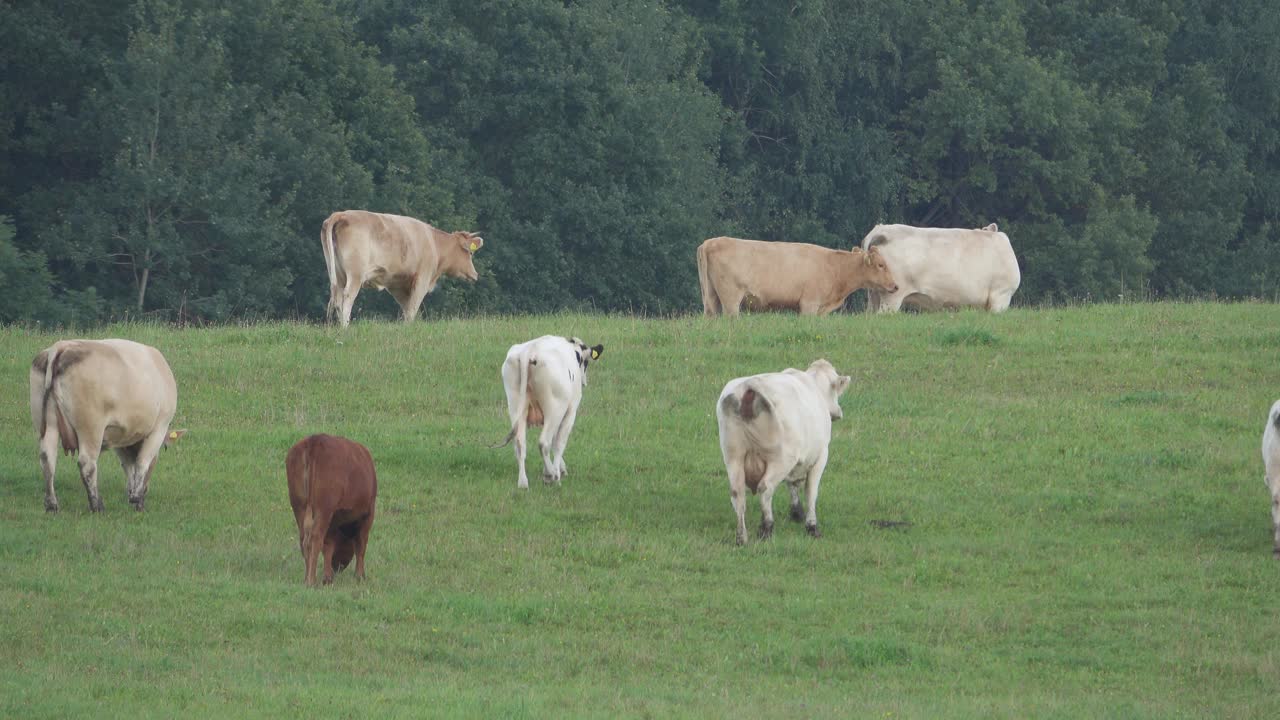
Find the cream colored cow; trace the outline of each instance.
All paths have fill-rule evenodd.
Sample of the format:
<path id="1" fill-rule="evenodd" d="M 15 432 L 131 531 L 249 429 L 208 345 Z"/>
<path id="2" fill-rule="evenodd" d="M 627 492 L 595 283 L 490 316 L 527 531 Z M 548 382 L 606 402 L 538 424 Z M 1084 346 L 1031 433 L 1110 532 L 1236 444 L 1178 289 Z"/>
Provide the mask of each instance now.
<path id="1" fill-rule="evenodd" d="M 411 217 L 356 210 L 334 212 L 322 225 L 321 238 L 330 284 L 330 297 L 326 311 L 326 319 L 339 319 L 343 328 L 349 325 L 353 305 L 361 287 L 371 287 L 388 291 L 400 305 L 404 321 L 414 320 L 426 295 L 434 290 L 440 277 L 446 275 L 474 281 L 479 278 L 471 257 L 485 242 L 478 234 L 463 231 L 447 233 Z"/>
<path id="2" fill-rule="evenodd" d="M 791 518 L 803 520 L 810 535 L 820 537 L 815 509 L 819 486 L 828 458 L 832 421 L 843 417 L 838 398 L 849 388 L 851 377 L 840 375 L 826 359 L 815 360 L 805 371 L 793 369 L 733 379 L 724 386 L 716 407 L 722 454 L 728 475 L 732 503 L 737 519 L 737 544 L 745 544 L 747 539 L 745 522 L 746 492 L 760 493 L 762 517 L 759 536 L 763 539 L 770 537 L 774 528 L 772 498 L 778 485 L 786 480 L 791 497 Z M 801 506 L 797 488 L 805 485 L 807 505 Z"/>
<path id="3" fill-rule="evenodd" d="M 128 499 L 138 511 L 143 509 L 150 478 L 160 448 L 177 440 L 185 431 L 168 430 L 176 409 L 177 393 L 175 379 L 163 355 L 153 347 L 122 339 L 61 341 L 35 355 L 30 372 L 30 404 L 32 419 L 39 441 L 39 458 L 46 485 L 45 508 L 51 513 L 59 510 L 54 484 L 58 444 L 67 452 L 78 451 L 78 464 L 91 511 L 98 512 L 104 508 L 98 490 L 97 464 L 101 449 L 114 448 L 124 468 Z"/>
<path id="4" fill-rule="evenodd" d="M 880 312 L 896 312 L 904 303 L 922 309 L 934 309 L 946 307 L 976 307 L 998 312 L 1007 309 L 1020 283 L 1020 269 L 1008 237 L 992 224 L 980 229 L 919 228 L 905 225 L 877 225 L 863 239 L 861 246 L 865 251 L 877 247 L 893 272 L 899 288 L 893 292 L 869 291 L 868 310 Z"/>
<path id="5" fill-rule="evenodd" d="M 1262 450 L 1265 468 L 1265 480 L 1271 494 L 1271 511 L 1273 522 L 1273 532 L 1274 538 L 1273 555 L 1280 560 L 1280 401 L 1276 401 L 1270 409 L 1262 440 Z"/>

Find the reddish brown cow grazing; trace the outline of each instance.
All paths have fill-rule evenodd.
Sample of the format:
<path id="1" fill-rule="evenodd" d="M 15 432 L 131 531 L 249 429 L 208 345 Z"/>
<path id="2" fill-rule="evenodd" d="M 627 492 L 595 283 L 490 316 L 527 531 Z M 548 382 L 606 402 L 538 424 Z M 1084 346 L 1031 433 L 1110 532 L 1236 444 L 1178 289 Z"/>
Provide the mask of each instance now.
<path id="1" fill-rule="evenodd" d="M 344 568 L 355 556 L 357 578 L 364 579 L 364 561 L 368 538 L 374 520 L 377 483 L 373 461 L 367 447 L 344 438 L 317 433 L 303 439 L 291 448 L 286 458 L 286 470 L 290 499 L 299 531 L 300 549 L 304 558 L 306 584 L 315 586 L 318 556 L 323 553 L 325 584 L 331 583 L 335 572 Z"/>

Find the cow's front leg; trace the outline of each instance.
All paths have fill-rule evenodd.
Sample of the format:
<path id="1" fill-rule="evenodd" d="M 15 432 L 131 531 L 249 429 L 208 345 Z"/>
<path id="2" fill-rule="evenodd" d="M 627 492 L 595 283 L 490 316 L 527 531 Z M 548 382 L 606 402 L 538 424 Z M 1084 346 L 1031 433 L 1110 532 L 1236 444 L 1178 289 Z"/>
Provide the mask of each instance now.
<path id="1" fill-rule="evenodd" d="M 369 513 L 362 521 L 356 539 L 356 567 L 355 572 L 357 579 L 363 581 L 365 578 L 365 555 L 368 539 L 374 519 L 374 510 L 371 509 Z"/>
<path id="2" fill-rule="evenodd" d="M 103 507 L 98 488 L 98 449 L 101 444 L 87 445 L 83 444 L 83 437 L 78 458 L 78 462 L 81 478 L 86 491 L 91 512 L 101 512 Z"/>
<path id="3" fill-rule="evenodd" d="M 815 538 L 821 537 L 816 516 L 816 504 L 821 478 L 828 460 L 828 452 L 825 448 L 818 460 L 809 470 L 807 474 L 806 484 L 807 506 L 805 518 L 805 525 L 809 535 Z"/>
<path id="4" fill-rule="evenodd" d="M 149 488 L 149 481 L 168 431 L 165 427 L 147 437 L 139 446 L 133 464 L 133 475 L 129 490 L 129 501 L 137 511 L 143 511 L 146 496 Z"/>
<path id="5" fill-rule="evenodd" d="M 407 294 L 405 300 L 401 303 L 403 318 L 404 322 L 411 322 L 417 318 L 420 307 L 424 301 L 425 297 L 431 290 L 429 283 L 425 282 L 417 282 Z"/>
<path id="6" fill-rule="evenodd" d="M 804 508 L 800 500 L 798 490 L 799 482 L 788 482 L 787 485 L 790 496 L 790 518 L 794 521 L 799 522 L 805 520 L 805 513 Z"/>
<path id="7" fill-rule="evenodd" d="M 327 585 L 332 583 L 335 575 L 334 560 L 334 556 L 336 551 L 337 541 L 335 527 L 335 533 L 327 533 L 323 538 L 323 583 Z"/>

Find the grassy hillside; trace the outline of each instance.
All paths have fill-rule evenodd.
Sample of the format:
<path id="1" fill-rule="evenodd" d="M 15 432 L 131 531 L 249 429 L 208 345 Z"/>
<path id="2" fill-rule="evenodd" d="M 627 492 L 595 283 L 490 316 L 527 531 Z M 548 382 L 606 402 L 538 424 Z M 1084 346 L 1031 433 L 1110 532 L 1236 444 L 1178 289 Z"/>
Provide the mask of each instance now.
<path id="1" fill-rule="evenodd" d="M 105 455 L 100 478 L 106 513 L 91 517 L 71 457 L 57 471 L 62 514 L 46 515 L 27 402 L 28 362 L 55 335 L 0 329 L 0 549 L 0 663 L 0 715 L 14 717 L 123 716 L 322 716 L 1275 717 L 1280 710 L 1280 563 L 1273 561 L 1259 444 L 1267 408 L 1280 394 L 1280 307 L 1272 305 L 1157 304 L 929 315 L 646 319 L 572 315 L 353 325 L 350 330 L 283 324 L 191 330 L 117 325 L 88 335 L 130 337 L 160 347 L 178 376 L 180 445 L 162 455 L 143 514 L 127 506 L 119 463 Z M 730 377 L 806 364 L 819 356 L 853 375 L 817 506 L 824 537 L 815 541 L 786 519 L 786 492 L 775 498 L 778 526 L 772 541 L 734 548 L 734 519 L 717 442 L 714 399 Z M 367 443 L 378 465 L 380 496 L 364 584 L 345 572 L 327 589 L 306 590 L 282 468 L 291 443 L 320 430 Z M 546 332 L 605 343 L 566 455 L 570 473 L 560 489 L 542 486 L 536 450 L 528 459 L 532 488 L 520 493 L 511 449 L 489 450 L 507 431 L 499 368 L 507 346 Z"/>

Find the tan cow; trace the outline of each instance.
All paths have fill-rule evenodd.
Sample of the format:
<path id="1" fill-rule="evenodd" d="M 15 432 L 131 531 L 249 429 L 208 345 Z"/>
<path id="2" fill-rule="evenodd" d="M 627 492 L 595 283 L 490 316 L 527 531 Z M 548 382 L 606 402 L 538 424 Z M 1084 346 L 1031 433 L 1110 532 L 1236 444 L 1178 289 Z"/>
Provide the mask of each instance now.
<path id="1" fill-rule="evenodd" d="M 125 470 L 128 499 L 138 511 L 143 509 L 150 478 L 160 448 L 177 440 L 185 431 L 168 431 L 176 409 L 177 392 L 175 379 L 163 355 L 153 347 L 122 339 L 60 341 L 35 355 L 30 372 L 30 404 L 32 419 L 39 441 L 39 457 L 46 485 L 45 508 L 51 513 L 59 510 L 54 481 L 59 440 L 65 452 L 78 451 L 78 464 L 91 511 L 98 512 L 104 508 L 98 491 L 97 462 L 101 449 L 114 448 Z"/>
<path id="2" fill-rule="evenodd" d="M 851 293 L 863 288 L 872 288 L 892 293 L 898 289 L 891 270 L 875 248 L 868 252 L 858 249 L 843 251 L 802 243 L 768 242 L 717 236 L 702 243 L 696 252 L 705 315 L 737 315 L 745 298 L 753 309 L 791 309 L 807 315 L 827 314 L 840 307 Z"/>
<path id="3" fill-rule="evenodd" d="M 326 311 L 326 319 L 340 319 L 343 328 L 349 325 L 353 305 L 361 286 L 387 290 L 401 307 L 403 319 L 408 322 L 415 319 L 425 296 L 433 290 L 442 274 L 474 281 L 479 278 L 471 257 L 485 242 L 479 235 L 463 231 L 446 233 L 411 217 L 355 210 L 334 212 L 322 225 L 321 238 L 330 284 L 330 297 Z"/>

